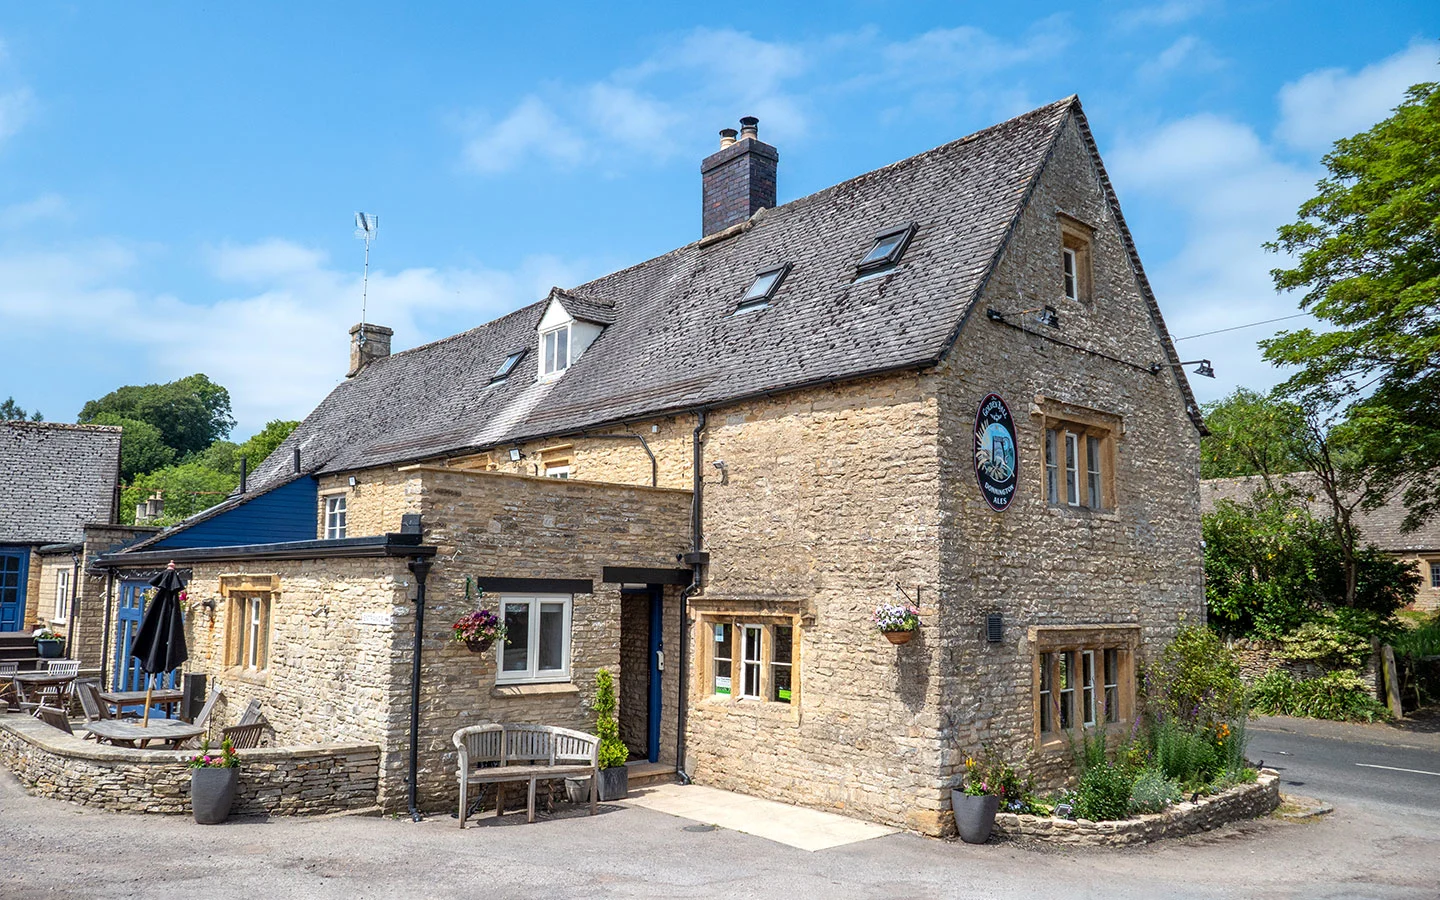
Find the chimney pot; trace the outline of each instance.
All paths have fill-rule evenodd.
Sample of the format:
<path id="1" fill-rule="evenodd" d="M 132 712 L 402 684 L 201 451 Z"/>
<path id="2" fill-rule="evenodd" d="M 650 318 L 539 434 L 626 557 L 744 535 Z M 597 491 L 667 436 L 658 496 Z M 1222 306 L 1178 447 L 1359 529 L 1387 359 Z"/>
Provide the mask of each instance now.
<path id="1" fill-rule="evenodd" d="M 735 129 L 721 129 L 721 148 L 702 161 L 702 236 L 708 236 L 745 221 L 760 209 L 775 207 L 777 194 L 776 177 L 779 156 L 776 148 L 759 140 L 757 136 L 758 118 L 751 116 L 740 119 L 742 129 L 737 141 Z"/>
<path id="2" fill-rule="evenodd" d="M 350 364 L 347 377 L 353 377 L 371 363 L 389 356 L 391 351 L 391 340 L 394 330 L 384 326 L 365 323 L 358 323 L 349 330 L 351 336 L 350 349 Z"/>

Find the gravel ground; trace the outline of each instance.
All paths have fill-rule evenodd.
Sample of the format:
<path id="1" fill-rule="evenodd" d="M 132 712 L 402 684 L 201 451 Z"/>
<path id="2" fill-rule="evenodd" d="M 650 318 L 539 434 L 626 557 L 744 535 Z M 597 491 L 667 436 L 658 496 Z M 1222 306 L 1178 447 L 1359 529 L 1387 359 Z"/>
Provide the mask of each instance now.
<path id="1" fill-rule="evenodd" d="M 9 900 L 38 897 L 272 898 L 465 897 L 813 897 L 818 890 L 827 899 L 889 897 L 1018 898 L 1053 897 L 1436 898 L 1440 888 L 1440 816 L 1386 816 L 1369 807 L 1343 808 L 1323 819 L 1298 823 L 1266 819 L 1141 849 L 1080 853 L 998 844 L 977 847 L 900 834 L 811 854 L 731 831 L 685 831 L 695 823 L 639 808 L 608 806 L 594 819 L 566 807 L 527 826 L 522 813 L 461 831 L 447 815 L 417 823 L 389 818 L 253 819 L 206 827 L 182 817 L 126 816 L 28 796 L 8 772 L 0 771 L 0 895 Z"/>

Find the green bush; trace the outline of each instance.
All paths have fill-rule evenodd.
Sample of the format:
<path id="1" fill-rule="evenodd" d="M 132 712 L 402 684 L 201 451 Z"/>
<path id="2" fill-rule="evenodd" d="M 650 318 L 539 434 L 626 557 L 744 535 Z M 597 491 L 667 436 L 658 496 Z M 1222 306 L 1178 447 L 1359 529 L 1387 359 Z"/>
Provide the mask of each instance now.
<path id="1" fill-rule="evenodd" d="M 1206 726 L 1235 718 L 1244 705 L 1244 687 L 1239 678 L 1239 666 L 1231 652 L 1208 627 L 1192 626 L 1182 629 L 1165 648 L 1160 658 L 1143 670 L 1143 691 L 1151 715 L 1157 719 L 1177 719 L 1183 722 Z"/>
<path id="2" fill-rule="evenodd" d="M 1364 664 L 1371 652 L 1371 646 L 1367 636 L 1350 631 L 1333 618 L 1327 618 L 1305 623 L 1294 632 L 1282 638 L 1282 655 L 1289 660 L 1299 662 L 1313 662 L 1325 667 L 1356 667 Z"/>
<path id="3" fill-rule="evenodd" d="M 1176 781 L 1188 790 L 1202 789 L 1222 768 L 1221 757 L 1213 731 L 1209 727 L 1193 725 L 1174 719 L 1153 722 L 1150 732 L 1153 749 L 1154 766 L 1165 776 Z"/>
<path id="4" fill-rule="evenodd" d="M 1342 721 L 1357 721 L 1372 722 L 1388 718 L 1387 708 L 1372 696 L 1364 680 L 1352 671 L 1331 672 L 1317 678 L 1297 680 L 1287 673 L 1279 670 L 1268 673 L 1256 682 L 1251 691 L 1251 702 L 1254 710 L 1266 715 L 1285 715 Z"/>
<path id="5" fill-rule="evenodd" d="M 1172 804 L 1180 801 L 1183 797 L 1183 792 L 1179 782 L 1156 769 L 1147 769 L 1142 771 L 1136 779 L 1131 789 L 1129 807 L 1131 814 L 1160 812 Z"/>
<path id="6" fill-rule="evenodd" d="M 629 757 L 629 750 L 619 737 L 619 727 L 615 716 L 617 705 L 613 677 L 607 668 L 599 668 L 596 674 L 596 696 L 592 707 L 597 716 L 596 733 L 600 740 L 598 750 L 598 764 L 601 769 L 613 768 L 625 765 Z"/>
<path id="7" fill-rule="evenodd" d="M 1130 798 L 1134 777 L 1127 768 L 1108 763 L 1091 766 L 1081 777 L 1074 796 L 1074 813 L 1076 817 L 1099 821 L 1122 819 L 1128 817 Z"/>
<path id="8" fill-rule="evenodd" d="M 1403 628 L 1392 638 L 1392 647 L 1397 656 L 1415 660 L 1433 656 L 1440 656 L 1440 613 L 1412 628 Z"/>

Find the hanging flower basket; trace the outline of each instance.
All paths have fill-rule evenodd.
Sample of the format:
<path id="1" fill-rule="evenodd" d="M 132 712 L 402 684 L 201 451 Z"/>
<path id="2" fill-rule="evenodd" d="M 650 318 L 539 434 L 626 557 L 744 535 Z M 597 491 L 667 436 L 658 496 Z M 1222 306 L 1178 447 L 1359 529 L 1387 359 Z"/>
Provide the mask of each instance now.
<path id="1" fill-rule="evenodd" d="M 473 612 L 469 613 L 452 624 L 453 641 L 464 643 L 470 652 L 483 653 L 490 649 L 496 640 L 504 641 L 507 635 L 506 626 L 494 612 L 483 608 L 478 608 Z M 472 596 L 472 578 L 466 576 L 466 599 L 470 600 Z M 484 593 L 482 589 L 475 600 L 483 599 Z"/>
<path id="2" fill-rule="evenodd" d="M 893 644 L 899 645 L 909 642 L 915 634 L 915 630 L 901 631 L 894 630 L 882 632 L 887 639 Z"/>
<path id="3" fill-rule="evenodd" d="M 920 610 L 915 605 L 908 603 L 883 603 L 876 607 L 872 616 L 872 620 L 878 629 L 892 644 L 904 644 L 911 640 L 919 627 L 919 618 Z"/>
<path id="4" fill-rule="evenodd" d="M 464 641 L 467 648 L 470 652 L 477 653 L 482 653 L 488 651 L 493 645 L 495 641 L 491 638 L 484 638 L 482 639 L 468 639 Z"/>

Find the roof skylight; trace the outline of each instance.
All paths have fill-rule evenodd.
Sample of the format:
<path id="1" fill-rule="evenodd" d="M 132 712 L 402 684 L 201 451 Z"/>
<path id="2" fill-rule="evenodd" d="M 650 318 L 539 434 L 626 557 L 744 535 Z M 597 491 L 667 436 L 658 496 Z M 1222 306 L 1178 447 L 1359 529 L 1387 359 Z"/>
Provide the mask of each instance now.
<path id="1" fill-rule="evenodd" d="M 781 282 L 790 269 L 790 263 L 763 271 L 757 275 L 752 285 L 740 301 L 737 307 L 737 312 L 760 308 L 768 304 L 769 300 L 774 296 Z"/>
<path id="2" fill-rule="evenodd" d="M 862 258 L 857 267 L 860 273 L 864 273 L 895 265 L 899 260 L 915 231 L 915 225 L 911 223 L 881 233 L 868 253 Z"/>
<path id="3" fill-rule="evenodd" d="M 503 360 L 491 379 L 492 382 L 502 380 L 510 374 L 525 354 L 526 350 L 522 349 L 509 355 Z"/>

